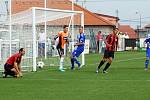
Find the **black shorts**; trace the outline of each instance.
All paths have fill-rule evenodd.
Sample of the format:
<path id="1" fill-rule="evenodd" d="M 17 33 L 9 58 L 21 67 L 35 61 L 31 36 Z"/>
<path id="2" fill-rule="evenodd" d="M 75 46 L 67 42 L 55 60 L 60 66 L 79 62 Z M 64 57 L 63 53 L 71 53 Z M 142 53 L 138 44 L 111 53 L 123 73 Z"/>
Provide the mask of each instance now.
<path id="1" fill-rule="evenodd" d="M 15 72 L 14 72 L 10 70 L 14 68 L 13 65 L 10 65 L 6 63 L 4 66 L 5 74 L 13 76 L 15 76 Z"/>
<path id="2" fill-rule="evenodd" d="M 114 58 L 114 51 L 111 51 L 105 50 L 104 54 L 104 58 L 110 58 L 110 57 Z"/>
<path id="3" fill-rule="evenodd" d="M 60 48 L 57 48 L 59 55 L 60 56 L 64 55 L 64 49 Z"/>

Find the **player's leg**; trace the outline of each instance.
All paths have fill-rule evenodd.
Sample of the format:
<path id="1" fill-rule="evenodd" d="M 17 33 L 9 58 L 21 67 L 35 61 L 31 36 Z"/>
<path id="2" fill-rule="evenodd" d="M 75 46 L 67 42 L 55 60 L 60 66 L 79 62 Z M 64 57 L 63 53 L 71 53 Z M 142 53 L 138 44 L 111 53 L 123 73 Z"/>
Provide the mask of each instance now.
<path id="1" fill-rule="evenodd" d="M 108 62 L 104 68 L 103 71 L 103 73 L 107 73 L 107 71 L 106 71 L 110 66 L 112 62 L 113 58 L 111 56 L 109 59 L 108 57 Z"/>
<path id="2" fill-rule="evenodd" d="M 38 53 L 39 57 L 42 57 L 42 43 L 38 43 Z"/>
<path id="3" fill-rule="evenodd" d="M 75 58 L 77 57 L 81 56 L 79 55 L 84 51 L 84 47 L 83 49 L 77 49 L 72 52 L 72 56 L 71 61 L 72 66 L 71 69 L 74 69 L 74 62 L 78 65 L 78 69 L 80 69 L 81 65 L 81 63 Z"/>
<path id="4" fill-rule="evenodd" d="M 42 50 L 42 57 L 46 56 L 45 55 L 45 43 L 42 43 L 41 47 L 42 46 L 41 48 Z"/>
<path id="5" fill-rule="evenodd" d="M 101 68 L 102 65 L 106 62 L 108 57 L 109 57 L 109 52 L 106 50 L 105 49 L 104 55 L 102 60 L 100 60 L 100 62 L 97 68 L 96 69 L 96 73 L 98 73 L 100 68 Z"/>
<path id="6" fill-rule="evenodd" d="M 145 63 L 145 69 L 143 70 L 148 70 L 149 60 L 149 58 L 146 58 Z"/>
<path id="7" fill-rule="evenodd" d="M 6 78 L 8 74 L 9 75 L 14 77 L 18 77 L 18 73 L 15 68 L 12 68 L 14 67 L 8 64 L 5 64 L 4 67 L 5 72 L 4 70 L 4 76 L 2 77 Z"/>
<path id="8" fill-rule="evenodd" d="M 71 70 L 74 70 L 74 64 L 73 55 L 74 57 L 73 52 L 75 51 L 73 51 L 70 57 L 71 65 Z"/>
<path id="9" fill-rule="evenodd" d="M 65 71 L 63 66 L 64 60 L 64 49 L 60 49 L 60 63 L 59 70 L 63 72 Z"/>
<path id="10" fill-rule="evenodd" d="M 1 74 L 3 74 L 3 78 L 6 78 L 8 74 L 7 75 L 8 71 L 7 65 L 8 66 L 6 63 L 4 66 L 4 72 Z"/>
<path id="11" fill-rule="evenodd" d="M 150 51 L 148 50 L 146 51 L 146 55 L 145 66 L 145 70 L 148 70 L 149 61 L 150 55 Z"/>
<path id="12" fill-rule="evenodd" d="M 97 51 L 99 54 L 99 39 L 97 42 Z"/>
<path id="13" fill-rule="evenodd" d="M 109 55 L 108 62 L 103 70 L 103 73 L 108 73 L 106 71 L 110 66 L 113 60 L 114 56 L 114 52 L 112 51 L 108 53 L 110 54 Z"/>

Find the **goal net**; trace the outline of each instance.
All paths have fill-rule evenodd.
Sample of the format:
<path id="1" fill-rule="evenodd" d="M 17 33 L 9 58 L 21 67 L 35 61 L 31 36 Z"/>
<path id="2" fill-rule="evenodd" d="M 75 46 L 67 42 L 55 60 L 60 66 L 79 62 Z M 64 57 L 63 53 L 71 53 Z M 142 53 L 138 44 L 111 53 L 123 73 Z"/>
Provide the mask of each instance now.
<path id="1" fill-rule="evenodd" d="M 5 39 L 1 39 L 0 45 L 5 47 L 6 48 L 2 48 L 1 53 L 1 64 L 4 64 L 7 57 L 9 57 L 9 53 L 11 50 L 11 54 L 12 54 L 18 51 L 21 47 L 25 48 L 26 53 L 22 61 L 22 69 L 24 70 L 31 71 L 36 71 L 38 66 L 37 66 L 40 61 L 44 62 L 44 66 L 52 67 L 57 66 L 59 66 L 59 58 L 57 50 L 55 48 L 55 42 L 54 38 L 57 34 L 59 31 L 63 31 L 63 26 L 68 24 L 69 28 L 69 33 L 71 36 L 69 40 L 69 44 L 64 47 L 66 47 L 65 49 L 66 53 L 65 55 L 64 66 L 69 67 L 70 67 L 70 57 L 69 59 L 70 54 L 74 48 L 73 44 L 77 41 L 78 33 L 79 26 L 84 26 L 84 22 L 83 16 L 84 18 L 83 12 L 79 11 L 64 10 L 54 9 L 43 8 L 35 7 L 30 8 L 30 9 L 14 14 L 11 15 L 11 22 L 7 20 L 4 24 L 9 26 L 10 22 L 11 23 L 11 27 L 9 31 L 11 31 L 12 32 L 7 32 L 7 35 L 4 35 Z M 79 57 L 80 62 L 84 65 L 84 52 L 81 57 Z M 40 36 L 42 36 L 42 39 L 40 39 Z M 6 54 L 4 54 L 4 50 Z"/>

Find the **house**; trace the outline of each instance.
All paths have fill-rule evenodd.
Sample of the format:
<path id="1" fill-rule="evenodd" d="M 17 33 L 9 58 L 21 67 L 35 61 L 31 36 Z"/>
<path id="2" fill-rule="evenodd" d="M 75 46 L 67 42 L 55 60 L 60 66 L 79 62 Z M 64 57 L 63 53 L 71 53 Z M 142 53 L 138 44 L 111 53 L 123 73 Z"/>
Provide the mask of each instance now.
<path id="1" fill-rule="evenodd" d="M 139 38 L 146 38 L 149 33 L 150 35 L 150 24 L 146 25 L 144 28 L 140 29 L 136 29 L 135 31 L 139 34 Z"/>
<path id="2" fill-rule="evenodd" d="M 137 47 L 137 44 L 138 40 L 137 42 L 138 36 L 138 34 L 134 31 L 133 27 L 132 29 L 129 25 L 119 25 L 119 27 L 118 27 L 120 32 L 123 33 L 123 34 L 120 39 L 121 40 L 123 41 L 121 41 L 122 45 L 121 45 L 123 49 L 124 47 L 124 50 L 131 50 L 138 49 L 134 47 Z"/>
<path id="3" fill-rule="evenodd" d="M 138 34 L 135 32 L 133 28 L 132 28 L 128 25 L 119 25 L 119 27 L 118 27 L 120 32 L 125 33 L 123 34 L 128 35 L 129 39 L 137 39 L 138 38 Z"/>
<path id="4" fill-rule="evenodd" d="M 119 26 L 117 26 L 118 24 L 119 18 L 114 16 L 107 15 L 98 13 L 94 13 L 97 15 L 101 18 L 102 18 L 110 22 L 117 27 Z"/>
<path id="5" fill-rule="evenodd" d="M 139 34 L 140 46 L 141 47 L 143 48 L 144 46 L 145 48 L 144 41 L 148 36 L 149 33 L 150 35 L 150 24 L 147 24 L 146 26 L 141 29 L 136 29 L 135 31 Z"/>

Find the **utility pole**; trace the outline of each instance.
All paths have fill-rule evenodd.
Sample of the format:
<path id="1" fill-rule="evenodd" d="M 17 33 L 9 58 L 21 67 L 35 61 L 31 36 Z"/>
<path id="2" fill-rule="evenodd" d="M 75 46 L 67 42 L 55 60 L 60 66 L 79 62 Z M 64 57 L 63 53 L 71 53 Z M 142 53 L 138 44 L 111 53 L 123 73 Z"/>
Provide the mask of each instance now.
<path id="1" fill-rule="evenodd" d="M 119 20 L 119 14 L 118 16 L 119 12 L 117 8 L 116 13 L 116 28 L 119 28 L 118 22 Z"/>
<path id="2" fill-rule="evenodd" d="M 135 13 L 139 15 L 139 28 L 140 30 L 142 26 L 141 23 L 142 25 L 141 20 L 141 13 L 139 12 L 137 12 Z"/>

